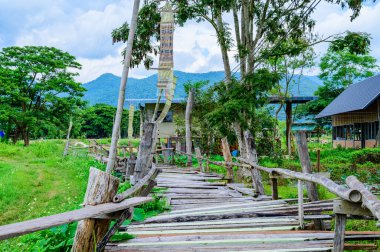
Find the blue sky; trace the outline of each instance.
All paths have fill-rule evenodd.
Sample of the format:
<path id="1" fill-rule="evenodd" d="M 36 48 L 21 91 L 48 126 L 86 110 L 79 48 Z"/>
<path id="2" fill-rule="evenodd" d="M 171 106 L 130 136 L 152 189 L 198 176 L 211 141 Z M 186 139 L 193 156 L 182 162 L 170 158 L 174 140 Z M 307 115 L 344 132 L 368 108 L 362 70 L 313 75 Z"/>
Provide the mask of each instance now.
<path id="1" fill-rule="evenodd" d="M 69 52 L 77 57 L 83 68 L 80 73 L 79 81 L 86 82 L 94 79 L 103 73 L 109 72 L 119 76 L 122 70 L 120 52 L 124 45 L 120 44 L 112 45 L 110 34 L 113 28 L 120 26 L 124 21 L 130 21 L 132 6 L 132 0 L 86 0 L 82 1 L 66 0 L 0 0 L 0 48 L 15 45 L 44 45 L 53 46 Z M 212 27 L 205 23 L 188 22 L 184 27 L 177 27 L 174 40 L 175 68 L 182 71 L 193 72 L 202 72 L 222 70 L 223 68 L 220 52 Z M 347 30 L 369 32 L 372 36 L 372 54 L 380 61 L 380 0 L 375 3 L 366 6 L 362 9 L 360 17 L 353 22 L 350 22 L 351 11 L 347 10 L 342 10 L 339 6 L 325 3 L 320 4 L 314 14 L 314 18 L 317 22 L 315 29 L 320 35 L 325 36 L 346 31 Z M 142 67 L 131 70 L 130 76 L 140 78 L 153 74 L 153 71 L 147 71 Z M 315 49 L 318 55 L 324 54 L 327 45 L 318 45 Z M 226 21 L 231 23 L 232 17 L 226 16 Z"/>

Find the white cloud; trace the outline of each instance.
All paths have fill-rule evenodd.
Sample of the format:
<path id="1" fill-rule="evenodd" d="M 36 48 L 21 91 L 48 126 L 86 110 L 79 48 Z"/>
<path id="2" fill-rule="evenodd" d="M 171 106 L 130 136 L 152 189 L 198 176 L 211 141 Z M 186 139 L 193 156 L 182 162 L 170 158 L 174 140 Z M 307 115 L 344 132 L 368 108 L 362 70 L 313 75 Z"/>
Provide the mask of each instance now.
<path id="1" fill-rule="evenodd" d="M 116 54 L 112 45 L 111 34 L 112 29 L 117 27 L 130 18 L 131 14 L 132 4 L 132 0 L 126 0 L 116 4 L 109 4 L 101 10 L 95 10 L 91 9 L 83 12 L 74 8 L 65 11 L 74 11 L 74 13 L 68 14 L 63 12 L 61 8 L 57 7 L 48 12 L 41 13 L 37 15 L 29 15 L 27 20 L 31 22 L 25 26 L 16 41 L 16 45 L 43 45 L 54 46 L 64 50 L 68 51 L 78 57 L 95 58 L 100 58 L 110 53 Z M 54 13 L 62 17 L 54 22 L 48 22 L 51 21 L 50 15 L 56 16 Z M 45 25 L 38 26 L 42 23 Z"/>
<path id="2" fill-rule="evenodd" d="M 58 0 L 54 1 L 46 0 L 35 0 L 26 2 L 26 0 L 13 0 L 12 2 L 0 0 L 1 7 L 0 12 L 0 46 L 21 45 L 44 45 L 53 46 L 69 52 L 77 57 L 79 61 L 83 66 L 79 80 L 85 82 L 92 80 L 104 73 L 109 72 L 120 76 L 122 69 L 120 51 L 124 44 L 112 45 L 110 33 L 115 28 L 119 26 L 125 21 L 129 22 L 132 10 L 132 0 L 96 0 L 90 1 Z M 223 70 L 222 58 L 213 27 L 206 22 L 198 23 L 190 21 L 183 27 L 176 27 L 174 42 L 174 61 L 176 70 L 191 72 L 202 72 Z M 373 55 L 380 59 L 380 29 L 376 26 L 380 21 L 380 3 L 364 6 L 359 17 L 350 23 L 351 10 L 343 10 L 337 5 L 321 2 L 313 16 L 317 22 L 315 29 L 319 34 L 326 36 L 348 30 L 355 31 L 361 31 L 371 33 L 373 38 L 372 43 Z M 156 71 L 146 71 L 143 66 L 130 70 L 130 76 L 140 78 L 153 74 Z M 317 53 L 322 54 L 326 51 L 327 43 L 316 47 Z M 237 65 L 232 58 L 236 52 L 232 51 L 229 55 L 232 69 Z M 231 14 L 225 14 L 224 19 L 233 27 Z M 159 64 L 156 59 L 155 65 Z"/>
<path id="3" fill-rule="evenodd" d="M 325 37 L 330 35 L 337 34 L 347 31 L 360 32 L 366 32 L 372 35 L 371 47 L 372 51 L 371 54 L 380 62 L 380 47 L 378 46 L 380 42 L 380 30 L 378 27 L 380 20 L 380 4 L 378 1 L 376 4 L 363 7 L 360 13 L 360 16 L 351 22 L 350 20 L 351 12 L 350 10 L 341 10 L 339 6 L 325 3 L 320 5 L 314 17 L 317 21 L 315 29 L 318 34 Z M 316 46 L 316 51 L 320 54 L 324 53 L 327 49 L 328 43 Z"/>

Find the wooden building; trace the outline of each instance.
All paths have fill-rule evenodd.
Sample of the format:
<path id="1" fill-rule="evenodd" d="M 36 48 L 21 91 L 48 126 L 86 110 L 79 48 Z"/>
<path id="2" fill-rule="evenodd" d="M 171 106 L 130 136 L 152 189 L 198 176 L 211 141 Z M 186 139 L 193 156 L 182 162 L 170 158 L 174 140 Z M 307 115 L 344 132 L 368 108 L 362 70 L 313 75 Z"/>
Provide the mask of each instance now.
<path id="1" fill-rule="evenodd" d="M 333 147 L 335 148 L 339 146 L 349 148 L 369 148 L 379 146 L 379 129 L 380 107 L 380 75 L 377 75 L 357 83 L 351 85 L 323 110 L 316 118 L 332 117 Z"/>
<path id="2" fill-rule="evenodd" d="M 184 118 L 185 117 L 186 99 L 184 98 L 174 98 L 170 109 L 167 115 L 164 119 L 162 123 L 158 124 L 157 135 L 158 133 L 158 138 L 171 138 L 177 136 L 177 128 L 175 124 L 174 119 L 176 116 Z M 152 121 L 152 119 L 156 105 L 157 99 L 127 99 L 126 102 L 129 103 L 138 104 L 140 112 L 141 119 L 141 124 L 145 122 Z M 158 117 L 164 107 L 166 100 L 161 98 L 160 102 L 158 112 L 156 117 Z"/>

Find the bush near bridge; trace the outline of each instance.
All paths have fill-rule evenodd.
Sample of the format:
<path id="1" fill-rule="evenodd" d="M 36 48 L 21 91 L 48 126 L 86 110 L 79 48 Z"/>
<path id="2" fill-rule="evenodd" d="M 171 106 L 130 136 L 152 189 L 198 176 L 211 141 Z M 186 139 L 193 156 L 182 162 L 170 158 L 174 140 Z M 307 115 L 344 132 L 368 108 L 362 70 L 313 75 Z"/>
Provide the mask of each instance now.
<path id="1" fill-rule="evenodd" d="M 80 208 L 86 190 L 90 166 L 104 170 L 106 166 L 85 155 L 63 157 L 64 141 L 60 140 L 46 140 L 44 141 L 31 141 L 30 147 L 24 147 L 22 142 L 13 145 L 0 142 L 0 225 L 8 224 L 64 212 Z M 70 251 L 77 224 L 73 223 L 7 240 L 0 242 L 0 251 Z M 165 202 L 157 198 L 156 201 L 139 206 L 135 220 L 141 220 L 164 211 Z M 113 237 L 127 239 L 128 235 L 123 234 Z M 129 184 L 123 187 L 128 188 Z"/>

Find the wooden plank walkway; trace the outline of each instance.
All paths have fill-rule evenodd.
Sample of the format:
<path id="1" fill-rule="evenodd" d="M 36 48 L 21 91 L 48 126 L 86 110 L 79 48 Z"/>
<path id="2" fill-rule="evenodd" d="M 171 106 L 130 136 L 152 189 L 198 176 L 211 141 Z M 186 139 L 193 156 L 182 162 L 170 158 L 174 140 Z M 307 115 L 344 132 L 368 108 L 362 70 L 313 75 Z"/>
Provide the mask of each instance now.
<path id="1" fill-rule="evenodd" d="M 298 208 L 294 200 L 273 200 L 269 197 L 254 198 L 252 189 L 246 188 L 241 184 L 227 184 L 221 181 L 219 175 L 206 174 L 187 169 L 165 166 L 159 166 L 163 171 L 157 178 L 157 187 L 168 188 L 163 194 L 170 201 L 171 211 L 149 219 L 141 223 L 136 223 L 123 228 L 127 232 L 135 236 L 132 240 L 108 244 L 106 251 L 179 251 L 183 252 L 190 251 L 332 251 L 334 232 L 320 232 L 299 230 Z M 305 215 L 305 221 L 317 218 L 329 220 L 330 215 L 320 215 L 320 211 L 332 210 L 332 201 L 324 201 L 326 202 L 304 203 Z M 346 240 L 358 240 L 357 233 L 347 234 Z M 371 238 L 373 234 L 369 233 L 367 237 Z M 364 238 L 362 233 L 359 238 Z"/>

